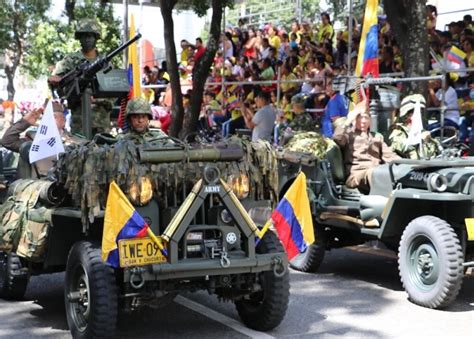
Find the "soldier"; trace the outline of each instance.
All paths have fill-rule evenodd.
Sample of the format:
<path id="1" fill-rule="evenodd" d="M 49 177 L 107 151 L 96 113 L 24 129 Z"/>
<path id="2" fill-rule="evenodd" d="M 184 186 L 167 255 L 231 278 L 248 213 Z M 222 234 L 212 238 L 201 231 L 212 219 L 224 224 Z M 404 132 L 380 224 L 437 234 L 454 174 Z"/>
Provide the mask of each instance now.
<path id="1" fill-rule="evenodd" d="M 306 98 L 304 94 L 300 93 L 301 94 L 294 95 L 291 100 L 293 115 L 294 117 L 288 125 L 288 127 L 294 132 L 310 131 L 314 131 L 316 126 L 314 121 L 310 114 L 305 111 L 305 104 Z"/>
<path id="2" fill-rule="evenodd" d="M 399 155 L 404 158 L 417 159 L 423 158 L 428 159 L 432 158 L 439 154 L 440 145 L 436 140 L 432 139 L 429 131 L 422 131 L 422 152 L 419 144 L 412 145 L 407 143 L 408 136 L 412 125 L 412 118 L 416 104 L 419 103 L 421 109 L 424 109 L 426 104 L 425 98 L 420 94 L 414 94 L 406 97 L 402 100 L 399 115 L 399 122 L 392 126 L 392 130 L 389 139 L 392 149 Z"/>
<path id="3" fill-rule="evenodd" d="M 65 56 L 62 60 L 57 63 L 52 75 L 48 80 L 52 87 L 56 87 L 61 78 L 67 73 L 76 67 L 86 61 L 92 63 L 100 56 L 96 48 L 97 39 L 100 39 L 100 25 L 94 20 L 90 19 L 86 19 L 79 22 L 75 34 L 75 39 L 79 40 L 81 45 L 81 51 Z M 110 128 L 110 113 L 112 109 L 112 105 L 109 100 L 92 98 L 92 112 L 91 121 L 93 134 L 104 132 L 109 132 Z M 82 133 L 82 125 L 81 102 L 68 102 L 72 115 L 72 131 L 75 133 Z"/>
<path id="4" fill-rule="evenodd" d="M 132 140 L 137 144 L 146 142 L 151 139 L 162 138 L 169 138 L 166 134 L 159 129 L 150 130 L 149 125 L 150 120 L 153 118 L 151 107 L 149 103 L 144 98 L 134 98 L 128 102 L 125 113 L 125 118 L 128 122 L 130 129 L 131 130 L 120 138 L 123 140 Z"/>
<path id="5" fill-rule="evenodd" d="M 9 127 L 5 132 L 1 141 L 2 145 L 3 146 L 10 151 L 23 153 L 23 145 L 32 141 L 33 141 L 36 130 L 27 130 L 35 124 L 43 112 L 43 108 L 39 108 L 31 111 L 22 118 Z M 64 108 L 60 103 L 53 102 L 53 109 L 55 121 L 62 140 L 65 146 L 75 144 L 79 144 L 85 142 L 86 140 L 73 135 L 64 129 L 65 125 Z M 53 166 L 53 161 L 57 158 L 51 157 L 35 162 L 32 173 L 38 177 L 46 175 L 49 169 Z M 29 170 L 27 170 L 19 166 L 19 174 L 22 178 L 30 176 Z M 25 135 L 22 139 L 19 135 L 26 131 Z M 29 163 L 28 159 L 25 159 Z"/>
<path id="6" fill-rule="evenodd" d="M 333 138 L 337 145 L 342 149 L 346 171 L 349 175 L 346 181 L 346 186 L 353 188 L 358 188 L 361 192 L 365 193 L 369 192 L 372 179 L 372 173 L 376 167 L 382 164 L 391 162 L 392 160 L 399 159 L 399 156 L 392 151 L 389 146 L 385 143 L 382 135 L 370 132 L 370 116 L 367 110 L 366 102 L 364 101 L 355 106 L 355 107 L 348 115 L 345 123 L 337 126 L 334 133 Z"/>

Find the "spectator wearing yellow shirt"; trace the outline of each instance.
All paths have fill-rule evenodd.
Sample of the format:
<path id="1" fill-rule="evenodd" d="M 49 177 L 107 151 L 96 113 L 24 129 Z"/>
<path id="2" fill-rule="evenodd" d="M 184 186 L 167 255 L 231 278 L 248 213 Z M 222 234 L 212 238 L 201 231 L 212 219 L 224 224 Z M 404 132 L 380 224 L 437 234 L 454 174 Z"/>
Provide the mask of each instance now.
<path id="1" fill-rule="evenodd" d="M 292 72 L 292 68 L 289 64 L 285 62 L 282 67 L 281 73 L 282 72 L 281 78 L 282 82 L 280 86 L 281 90 L 283 94 L 289 94 L 294 95 L 297 90 L 298 84 L 295 82 L 284 82 L 287 81 L 292 81 L 297 80 L 297 79 L 296 75 Z"/>
<path id="2" fill-rule="evenodd" d="M 463 46 L 462 46 L 465 53 L 466 53 L 466 57 L 465 59 L 467 62 L 468 67 L 474 67 L 474 52 L 473 54 L 474 46 L 474 37 L 472 36 L 468 36 L 464 41 Z"/>
<path id="3" fill-rule="evenodd" d="M 322 13 L 321 14 L 321 18 L 322 22 L 319 28 L 317 36 L 317 43 L 321 43 L 326 40 L 331 41 L 333 37 L 334 33 L 334 31 L 333 27 L 331 23 L 329 14 L 325 12 L 324 12 Z"/>
<path id="4" fill-rule="evenodd" d="M 192 46 L 187 40 L 183 39 L 182 41 L 181 39 L 181 47 L 182 49 L 180 57 L 180 61 L 181 63 L 186 62 L 186 64 L 190 56 L 190 51 L 189 47 L 193 47 Z"/>
<path id="5" fill-rule="evenodd" d="M 280 37 L 276 34 L 276 30 L 272 27 L 274 26 L 270 26 L 268 30 L 268 38 L 270 46 L 274 47 L 277 51 L 278 50 L 281 44 L 281 40 Z"/>

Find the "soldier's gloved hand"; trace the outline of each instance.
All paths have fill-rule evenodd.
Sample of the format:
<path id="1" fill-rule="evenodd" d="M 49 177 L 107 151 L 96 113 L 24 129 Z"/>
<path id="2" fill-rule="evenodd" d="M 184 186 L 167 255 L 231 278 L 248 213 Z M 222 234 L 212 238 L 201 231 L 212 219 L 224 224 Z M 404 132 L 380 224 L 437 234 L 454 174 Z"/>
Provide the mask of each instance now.
<path id="1" fill-rule="evenodd" d="M 367 108 L 367 102 L 368 101 L 364 100 L 360 102 L 348 113 L 346 123 L 344 124 L 348 125 L 354 122 L 359 114 L 366 112 Z"/>

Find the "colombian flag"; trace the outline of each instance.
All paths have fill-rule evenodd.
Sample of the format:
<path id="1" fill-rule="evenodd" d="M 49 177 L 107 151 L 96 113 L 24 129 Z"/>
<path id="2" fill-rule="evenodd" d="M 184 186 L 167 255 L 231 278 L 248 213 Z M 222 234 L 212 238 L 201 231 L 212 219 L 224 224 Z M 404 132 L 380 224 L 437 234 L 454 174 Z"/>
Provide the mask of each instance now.
<path id="1" fill-rule="evenodd" d="M 314 242 L 314 232 L 313 223 L 308 196 L 306 189 L 306 175 L 301 171 L 300 173 L 276 208 L 273 212 L 271 217 L 273 221 L 279 237 L 287 253 L 289 260 L 300 253 L 304 252 L 308 246 Z"/>
<path id="2" fill-rule="evenodd" d="M 119 267 L 119 255 L 117 245 L 118 240 L 144 237 L 148 232 L 148 225 L 143 218 L 139 215 L 116 183 L 112 182 L 109 187 L 109 192 L 105 212 L 102 245 L 102 260 L 114 267 Z"/>
<path id="3" fill-rule="evenodd" d="M 118 126 L 125 130 L 129 129 L 124 118 L 125 110 L 127 101 L 134 98 L 141 96 L 140 77 L 140 72 L 139 68 L 137 46 L 137 42 L 135 42 L 128 47 L 128 60 L 129 64 L 128 69 L 128 80 L 130 87 L 130 91 L 127 98 L 123 99 L 121 104 L 121 108 L 118 120 Z M 134 17 L 132 14 L 131 21 L 129 31 L 129 38 L 132 39 L 136 33 L 134 21 Z"/>
<path id="4" fill-rule="evenodd" d="M 378 29 L 377 22 L 378 24 L 377 16 L 378 0 L 367 0 L 362 31 L 358 54 L 358 56 L 355 73 L 356 76 L 364 76 L 370 73 L 374 77 L 379 77 L 378 48 Z"/>
<path id="5" fill-rule="evenodd" d="M 453 62 L 457 64 L 461 64 L 466 57 L 467 54 L 463 51 L 455 46 L 452 46 L 449 51 L 447 57 L 448 60 Z"/>

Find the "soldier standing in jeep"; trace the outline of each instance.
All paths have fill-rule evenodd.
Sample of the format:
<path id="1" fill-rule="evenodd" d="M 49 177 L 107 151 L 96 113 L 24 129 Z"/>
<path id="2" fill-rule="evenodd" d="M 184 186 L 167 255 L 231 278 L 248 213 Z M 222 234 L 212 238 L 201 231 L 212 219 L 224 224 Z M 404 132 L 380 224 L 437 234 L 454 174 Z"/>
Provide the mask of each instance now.
<path id="1" fill-rule="evenodd" d="M 75 33 L 75 38 L 81 42 L 81 51 L 67 55 L 60 61 L 56 65 L 52 76 L 48 78 L 48 82 L 52 87 L 56 87 L 63 76 L 76 67 L 86 61 L 92 63 L 100 57 L 96 47 L 97 40 L 100 39 L 100 27 L 97 21 L 92 19 L 86 19 L 78 23 Z M 93 134 L 101 132 L 108 132 L 110 129 L 110 113 L 112 109 L 112 104 L 109 100 L 103 99 L 92 99 L 92 130 Z M 68 102 L 69 107 L 72 115 L 72 133 L 82 133 L 82 127 L 81 102 Z"/>
<path id="2" fill-rule="evenodd" d="M 348 114 L 346 122 L 336 127 L 333 137 L 334 141 L 340 146 L 343 151 L 344 162 L 346 169 L 346 173 L 350 173 L 346 181 L 346 185 L 351 188 L 358 188 L 361 192 L 366 193 L 370 192 L 371 180 L 371 176 L 374 168 L 381 164 L 400 158 L 384 141 L 382 135 L 370 132 L 370 116 L 367 111 L 366 101 L 360 103 Z"/>

